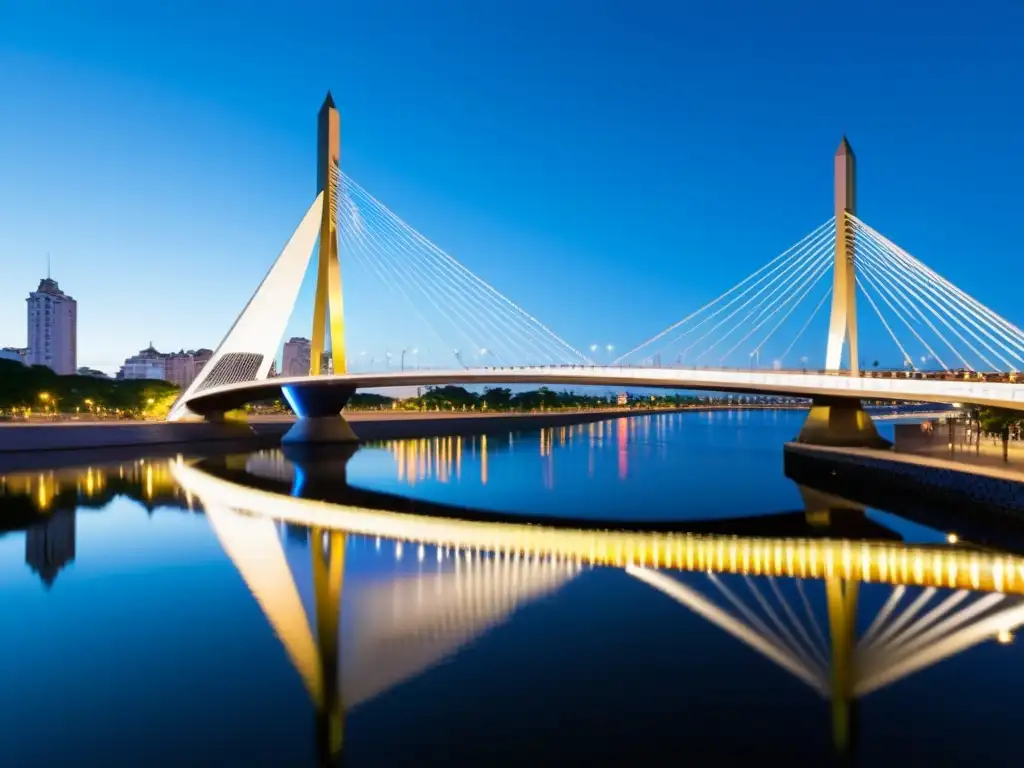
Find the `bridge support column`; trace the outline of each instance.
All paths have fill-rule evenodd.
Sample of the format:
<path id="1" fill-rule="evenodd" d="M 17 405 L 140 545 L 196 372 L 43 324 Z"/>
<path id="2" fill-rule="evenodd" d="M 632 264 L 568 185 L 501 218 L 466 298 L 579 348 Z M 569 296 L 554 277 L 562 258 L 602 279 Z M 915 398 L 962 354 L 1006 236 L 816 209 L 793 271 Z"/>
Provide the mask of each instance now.
<path id="1" fill-rule="evenodd" d="M 345 442 L 340 444 L 322 445 L 291 442 L 282 446 L 283 454 L 295 467 L 295 476 L 291 492 L 292 497 L 320 499 L 335 499 L 339 490 L 347 487 L 347 464 L 360 448 L 355 442 Z"/>
<path id="2" fill-rule="evenodd" d="M 812 404 L 806 420 L 795 442 L 830 447 L 857 447 L 887 449 L 891 447 L 891 443 L 880 436 L 869 414 L 864 411 L 859 400 L 854 398 L 821 396 L 812 398 Z"/>
<path id="3" fill-rule="evenodd" d="M 289 385 L 282 387 L 282 394 L 296 415 L 297 419 L 295 424 L 282 438 L 282 444 L 311 444 L 354 443 L 360 440 L 340 412 L 355 391 L 351 388 L 314 383 L 306 385 Z"/>

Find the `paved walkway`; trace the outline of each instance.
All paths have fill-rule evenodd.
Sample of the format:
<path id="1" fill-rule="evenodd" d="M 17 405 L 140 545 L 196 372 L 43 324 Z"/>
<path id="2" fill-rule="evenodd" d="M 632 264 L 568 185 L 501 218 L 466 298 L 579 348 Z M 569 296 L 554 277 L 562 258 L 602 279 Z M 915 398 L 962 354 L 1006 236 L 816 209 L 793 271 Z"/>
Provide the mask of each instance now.
<path id="1" fill-rule="evenodd" d="M 836 448 L 793 443 L 792 445 L 815 452 L 836 454 L 844 456 L 857 456 L 961 472 L 1016 482 L 1024 482 L 1024 456 L 1019 457 L 1015 465 L 1012 456 L 1010 464 L 1003 463 L 1000 446 L 998 453 L 989 452 L 978 454 L 956 451 L 951 457 L 949 453 L 910 453 L 864 448 Z"/>
<path id="2" fill-rule="evenodd" d="M 942 460 L 956 464 L 964 464 L 974 466 L 999 468 L 1016 474 L 1024 478 L 1024 446 L 1017 442 L 1011 442 L 1007 461 L 1003 456 L 1003 449 L 1001 441 L 982 438 L 980 445 L 957 444 L 952 451 L 946 446 L 928 450 L 920 449 L 910 452 L 898 452 L 900 456 L 910 455 Z"/>

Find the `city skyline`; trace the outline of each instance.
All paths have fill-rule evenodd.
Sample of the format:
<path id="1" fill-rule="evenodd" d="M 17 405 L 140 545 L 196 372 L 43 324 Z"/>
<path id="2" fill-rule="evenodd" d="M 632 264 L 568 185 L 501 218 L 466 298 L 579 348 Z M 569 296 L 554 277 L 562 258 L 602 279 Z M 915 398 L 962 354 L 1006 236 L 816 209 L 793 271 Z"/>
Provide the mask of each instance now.
<path id="1" fill-rule="evenodd" d="M 0 238 L 5 278 L 0 289 L 0 345 L 22 346 L 16 327 L 24 283 L 37 280 L 50 249 L 55 271 L 89 311 L 81 318 L 79 364 L 111 372 L 150 340 L 160 349 L 214 347 L 309 200 L 315 108 L 332 88 L 343 118 L 341 167 L 362 181 L 410 223 L 580 348 L 609 343 L 624 350 L 719 293 L 829 214 L 831 156 L 839 136 L 848 133 L 860 159 L 860 207 L 867 217 L 960 286 L 1015 321 L 1015 287 L 986 274 L 1014 268 L 1016 254 L 1009 225 L 1020 195 L 1012 185 L 1024 162 L 1014 150 L 1023 120 L 1006 97 L 1024 67 L 1008 36 L 1021 9 L 1007 2 L 986 21 L 958 7 L 927 16 L 873 8 L 850 14 L 827 52 L 815 41 L 839 22 L 841 9 L 794 9 L 794 25 L 770 41 L 752 40 L 761 10 L 739 24 L 725 11 L 664 11 L 664 23 L 639 32 L 623 12 L 585 19 L 563 9 L 497 7 L 476 15 L 444 2 L 432 11 L 443 44 L 428 46 L 411 34 L 425 20 L 410 6 L 401 19 L 371 8 L 346 14 L 346 35 L 326 54 L 286 47 L 293 65 L 280 74 L 257 54 L 272 35 L 313 25 L 313 10 L 290 14 L 279 31 L 264 19 L 246 19 L 244 40 L 201 59 L 184 55 L 196 32 L 186 23 L 191 9 L 159 13 L 168 33 L 141 46 L 152 11 L 123 9 L 110 25 L 82 9 L 52 21 L 27 8 L 15 12 L 0 57 L 15 77 L 0 86 L 0 94 L 19 117 L 0 132 L 0 157 L 11 183 L 0 188 L 0 204 L 11 214 Z M 43 154 L 57 134 L 41 117 L 54 98 L 74 116 L 73 160 Z M 28 203 L 43 193 L 41 178 L 66 180 L 60 220 Z M 161 148 L 146 172 L 159 180 L 150 196 L 136 194 L 139 162 L 153 145 Z M 828 84 L 841 79 L 854 85 L 836 102 L 821 101 Z M 853 67 L 852 47 L 874 43 L 872 65 Z M 224 30 L 232 14 L 202 14 L 211 31 Z M 287 335 L 308 335 L 308 316 L 294 318 Z M 312 82 L 299 72 L 322 71 L 331 82 Z M 967 30 L 989 26 L 984 47 Z M 227 193 L 244 186 L 244 202 Z"/>

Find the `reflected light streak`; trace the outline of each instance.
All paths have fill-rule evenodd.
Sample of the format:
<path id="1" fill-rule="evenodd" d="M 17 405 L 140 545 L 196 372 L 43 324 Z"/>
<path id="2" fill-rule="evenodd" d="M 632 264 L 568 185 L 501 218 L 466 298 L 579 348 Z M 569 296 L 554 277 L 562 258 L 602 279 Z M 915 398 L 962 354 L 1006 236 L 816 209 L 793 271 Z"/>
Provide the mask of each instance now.
<path id="1" fill-rule="evenodd" d="M 321 527 L 396 540 L 494 552 L 499 550 L 573 559 L 594 565 L 624 566 L 628 563 L 649 568 L 671 567 L 678 570 L 757 574 L 816 579 L 838 576 L 842 579 L 1024 594 L 1024 558 L 1012 555 L 867 541 L 746 538 L 678 533 L 654 533 L 554 528 L 538 525 L 468 521 L 382 511 L 289 497 L 236 485 L 181 463 L 172 463 L 171 471 L 180 484 L 194 495 L 257 514 L 310 527 Z M 725 556 L 727 547 L 736 551 L 735 561 Z M 925 568 L 923 564 L 936 562 L 940 568 Z"/>

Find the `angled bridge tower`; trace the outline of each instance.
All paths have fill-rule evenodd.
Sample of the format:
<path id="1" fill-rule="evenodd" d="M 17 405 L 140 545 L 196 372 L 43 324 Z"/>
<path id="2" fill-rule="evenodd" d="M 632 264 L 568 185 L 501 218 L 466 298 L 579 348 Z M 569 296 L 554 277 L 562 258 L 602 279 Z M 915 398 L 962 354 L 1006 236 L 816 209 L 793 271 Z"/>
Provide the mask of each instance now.
<path id="1" fill-rule="evenodd" d="M 340 181 L 340 116 L 329 91 L 318 114 L 318 144 L 317 193 L 323 197 L 320 227 L 320 243 L 311 348 L 310 375 L 319 375 L 325 371 L 323 352 L 329 348 L 334 373 L 345 373 L 346 367 L 341 280 L 339 257 L 337 216 Z"/>
<path id="2" fill-rule="evenodd" d="M 266 379 L 275 360 L 318 237 L 320 242 L 311 352 L 311 375 L 324 372 L 323 353 L 329 345 L 334 371 L 345 372 L 345 356 L 340 267 L 339 263 L 337 214 L 340 183 L 340 116 L 329 91 L 318 114 L 318 154 L 317 195 L 273 265 L 208 362 L 171 408 L 167 421 L 178 421 L 196 417 L 185 405 L 192 396 L 212 387 L 241 382 Z"/>
<path id="3" fill-rule="evenodd" d="M 834 156 L 835 246 L 832 301 L 825 365 L 827 371 L 836 373 L 840 370 L 844 342 L 849 339 L 849 372 L 855 376 L 859 374 L 857 325 L 856 320 L 856 289 L 853 232 L 847 223 L 847 214 L 856 214 L 856 184 L 855 174 L 856 158 L 850 145 L 844 135 Z"/>

